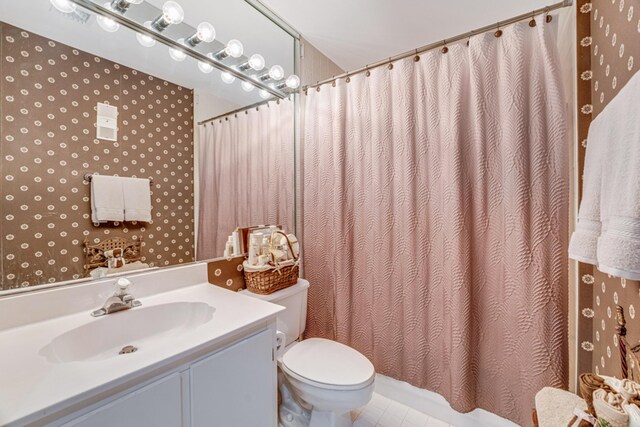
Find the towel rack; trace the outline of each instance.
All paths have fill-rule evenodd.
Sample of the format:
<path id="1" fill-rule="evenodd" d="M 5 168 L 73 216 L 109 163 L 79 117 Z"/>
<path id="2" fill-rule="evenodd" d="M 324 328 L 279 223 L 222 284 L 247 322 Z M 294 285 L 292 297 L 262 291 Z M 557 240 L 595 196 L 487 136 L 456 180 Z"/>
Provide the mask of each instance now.
<path id="1" fill-rule="evenodd" d="M 85 181 L 90 182 L 91 182 L 92 178 L 95 175 L 92 173 L 88 172 L 86 173 L 85 173 L 83 177 Z M 152 177 L 149 178 L 149 181 L 150 185 L 153 185 L 154 181 Z"/>

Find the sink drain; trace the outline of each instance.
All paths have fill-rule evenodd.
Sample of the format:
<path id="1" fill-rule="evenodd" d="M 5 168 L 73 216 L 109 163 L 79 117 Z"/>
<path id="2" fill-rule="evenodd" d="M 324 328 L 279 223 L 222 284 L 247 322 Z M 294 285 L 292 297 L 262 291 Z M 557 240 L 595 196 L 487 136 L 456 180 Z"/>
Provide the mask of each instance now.
<path id="1" fill-rule="evenodd" d="M 121 349 L 119 353 L 120 355 L 125 354 L 133 353 L 137 351 L 138 349 L 138 348 L 132 345 L 127 345 Z"/>

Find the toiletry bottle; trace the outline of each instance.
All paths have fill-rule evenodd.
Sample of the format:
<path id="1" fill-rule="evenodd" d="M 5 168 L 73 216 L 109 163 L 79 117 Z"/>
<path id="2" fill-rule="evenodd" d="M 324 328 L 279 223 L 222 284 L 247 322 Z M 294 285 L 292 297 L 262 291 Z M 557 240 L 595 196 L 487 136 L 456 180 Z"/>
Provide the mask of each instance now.
<path id="1" fill-rule="evenodd" d="M 240 247 L 240 242 L 239 231 L 235 230 L 232 234 L 233 255 L 233 256 L 237 256 L 241 254 Z"/>
<path id="2" fill-rule="evenodd" d="M 249 257 L 248 261 L 250 265 L 254 266 L 258 264 L 259 251 L 258 238 L 262 235 L 257 233 L 253 234 L 253 232 L 250 236 Z"/>
<path id="3" fill-rule="evenodd" d="M 263 255 L 269 255 L 269 244 L 270 236 L 266 235 L 263 235 L 263 238 L 261 243 L 260 254 Z"/>
<path id="4" fill-rule="evenodd" d="M 232 236 L 229 236 L 225 246 L 224 255 L 225 257 L 229 258 L 233 256 L 234 256 L 233 250 L 233 240 Z"/>

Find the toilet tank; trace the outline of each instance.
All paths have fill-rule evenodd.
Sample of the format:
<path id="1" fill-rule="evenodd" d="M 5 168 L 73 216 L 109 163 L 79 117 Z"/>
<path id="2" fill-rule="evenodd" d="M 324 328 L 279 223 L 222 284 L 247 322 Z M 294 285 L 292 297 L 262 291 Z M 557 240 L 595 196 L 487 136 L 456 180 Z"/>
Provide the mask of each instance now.
<path id="1" fill-rule="evenodd" d="M 285 310 L 281 312 L 277 315 L 277 329 L 286 335 L 286 345 L 290 344 L 299 338 L 302 334 L 306 326 L 307 300 L 309 281 L 299 278 L 297 284 L 268 295 L 262 295 L 253 293 L 247 290 L 239 291 L 245 295 L 257 298 L 285 307 Z"/>

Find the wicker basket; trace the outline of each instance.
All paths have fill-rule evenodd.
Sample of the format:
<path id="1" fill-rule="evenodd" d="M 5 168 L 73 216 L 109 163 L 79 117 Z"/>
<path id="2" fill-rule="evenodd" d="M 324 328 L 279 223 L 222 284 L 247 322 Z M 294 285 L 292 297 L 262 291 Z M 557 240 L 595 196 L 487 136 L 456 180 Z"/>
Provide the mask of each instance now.
<path id="1" fill-rule="evenodd" d="M 275 260 L 271 262 L 274 264 L 273 269 L 253 272 L 248 271 L 244 271 L 245 284 L 247 289 L 253 293 L 266 295 L 288 287 L 297 283 L 299 273 L 298 256 L 293 255 L 294 254 L 291 243 L 285 233 L 278 231 L 272 234 L 281 234 L 285 237 L 291 254 L 294 256 L 294 265 L 279 265 Z"/>

